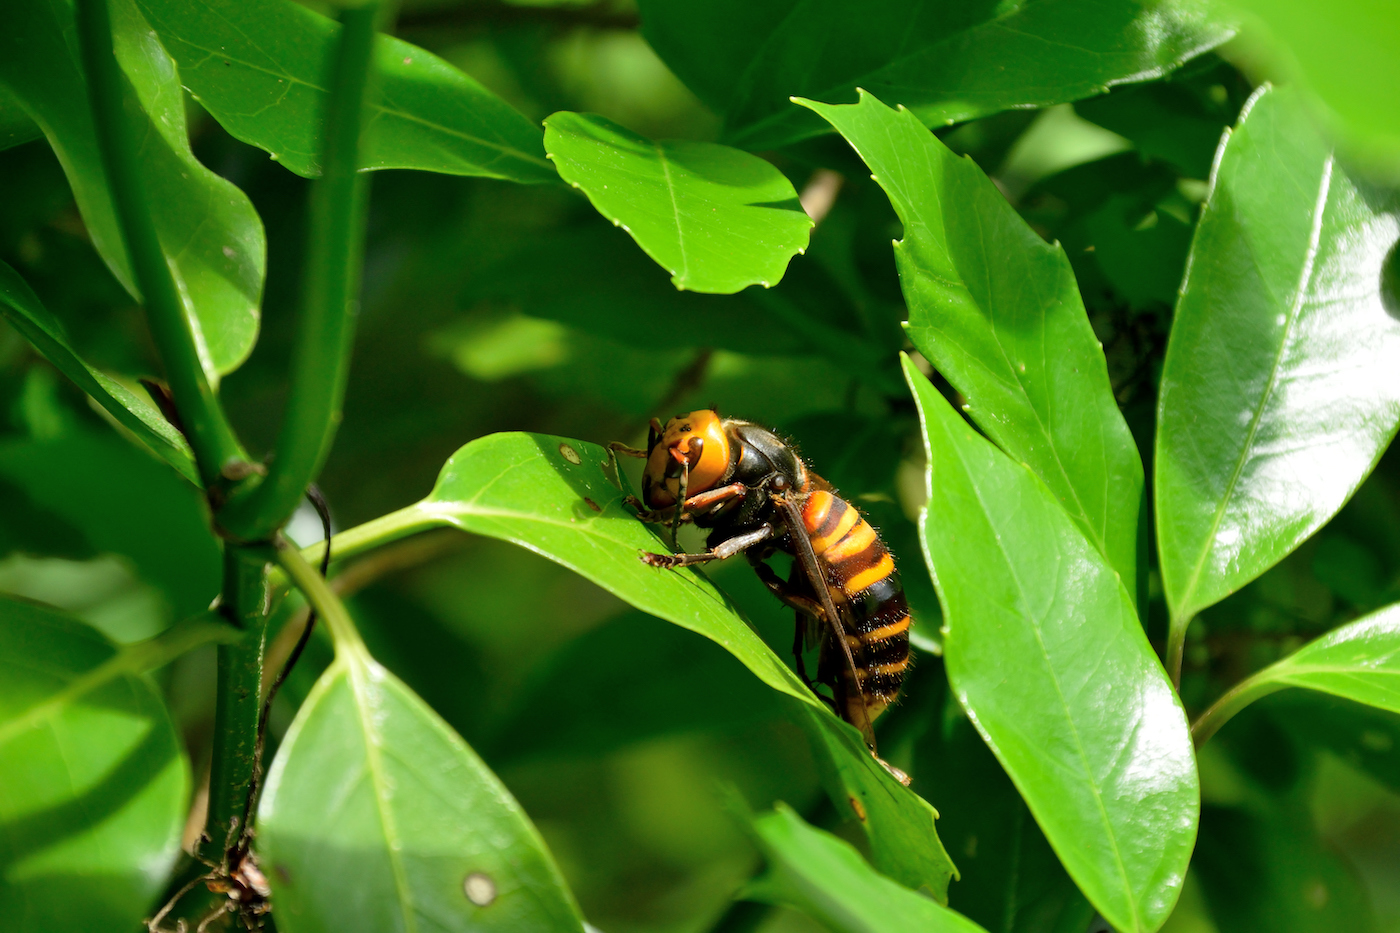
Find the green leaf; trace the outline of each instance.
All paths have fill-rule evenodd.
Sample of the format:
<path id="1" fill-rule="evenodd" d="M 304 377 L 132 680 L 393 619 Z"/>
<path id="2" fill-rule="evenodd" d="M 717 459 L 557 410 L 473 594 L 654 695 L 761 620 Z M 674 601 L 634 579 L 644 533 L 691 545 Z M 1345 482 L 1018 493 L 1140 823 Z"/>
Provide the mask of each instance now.
<path id="1" fill-rule="evenodd" d="M 293 172 L 306 177 L 319 176 L 322 145 L 320 120 L 327 93 L 325 86 L 339 25 L 291 0 L 136 0 L 180 67 L 182 79 L 193 95 L 232 136 L 266 151 Z M 361 157 L 365 169 L 401 168 L 538 183 L 555 181 L 555 175 L 542 153 L 538 128 L 485 87 L 437 56 L 398 39 L 382 37 L 374 51 L 378 100 L 371 105 Z"/>
<path id="2" fill-rule="evenodd" d="M 0 260 L 0 312 L 20 334 L 27 338 L 54 366 L 70 378 L 120 424 L 192 482 L 198 484 L 199 478 L 188 443 L 180 432 L 170 424 L 152 403 L 86 363 L 77 356 L 59 320 L 46 309 L 24 280 L 8 265 Z"/>
<path id="3" fill-rule="evenodd" d="M 744 898 L 794 907 L 808 914 L 830 930 L 851 933 L 975 933 L 983 928 L 951 910 L 889 879 L 871 867 L 848 842 L 811 826 L 785 804 L 779 803 L 773 811 L 755 818 L 752 825 L 768 864 L 767 872 L 749 884 Z"/>
<path id="4" fill-rule="evenodd" d="M 957 158 L 905 110 L 891 110 L 867 93 L 857 105 L 833 106 L 802 102 L 834 125 L 867 163 L 904 224 L 904 238 L 895 244 L 902 289 L 910 310 L 908 332 L 914 344 L 966 399 L 968 413 L 983 431 L 1015 460 L 1030 467 L 1121 578 L 1130 593 L 1135 592 L 1137 527 L 1144 478 L 1137 448 L 1113 397 L 1104 357 L 1084 311 L 1067 258 L 1057 245 L 1047 244 L 1030 229 L 973 161 Z"/>
<path id="5" fill-rule="evenodd" d="M 160 587 L 169 599 L 173 617 L 181 618 L 205 609 L 219 592 L 221 561 L 219 546 L 211 531 L 199 493 L 144 453 L 109 435 L 77 431 L 47 440 L 8 440 L 0 445 L 0 476 L 24 491 L 34 503 L 65 519 L 81 530 L 97 551 L 120 554 L 130 559 L 143 579 Z"/>
<path id="6" fill-rule="evenodd" d="M 792 256 L 805 250 L 813 223 L 801 208 L 791 183 L 777 168 L 756 156 L 722 145 L 681 140 L 651 141 L 597 115 L 559 112 L 546 119 L 545 146 L 561 177 L 586 194 L 599 212 L 627 231 L 656 262 L 671 273 L 676 288 L 729 295 L 755 283 L 768 288 L 780 281 Z"/>
<path id="7" fill-rule="evenodd" d="M 1394 712 L 1400 712 L 1400 604 L 1394 604 L 1341 627 L 1305 645 L 1297 651 L 1237 684 L 1203 715 L 1193 727 L 1198 745 L 1206 740 L 1227 721 L 1255 700 L 1286 687 L 1302 687 Z"/>
<path id="8" fill-rule="evenodd" d="M 200 164 L 190 152 L 186 129 L 183 93 L 175 67 L 131 0 L 113 0 L 112 14 L 117 56 L 128 81 L 128 119 L 133 120 L 147 198 L 161 242 L 180 289 L 210 381 L 238 367 L 252 350 L 259 327 L 259 305 L 265 269 L 265 242 L 261 223 L 249 200 L 236 187 Z M 77 56 L 71 6 L 61 0 L 22 0 L 0 6 L 0 82 L 42 129 L 63 165 L 94 247 L 130 293 L 136 293 L 98 149 L 88 98 Z"/>
<path id="9" fill-rule="evenodd" d="M 944 610 L 946 664 L 953 690 L 1025 800 L 1072 878 L 1114 929 L 1148 933 L 1163 924 L 1180 892 L 1194 839 L 1198 809 L 1198 781 L 1183 710 L 1145 636 L 1123 584 L 1032 473 L 979 436 L 906 360 L 906 371 L 923 419 L 929 463 L 929 501 L 921 521 L 926 549 Z"/>
<path id="10" fill-rule="evenodd" d="M 259 812 L 257 842 L 264 869 L 273 886 L 278 928 L 288 933 L 433 929 L 583 931 L 578 909 L 536 829 L 508 791 L 457 734 L 413 692 L 360 649 L 340 650 L 300 709 L 270 769 Z"/>
<path id="11" fill-rule="evenodd" d="M 1392 4 L 1370 0 L 1344 0 L 1328 5 L 1325 17 L 1304 0 L 1232 0 L 1233 7 L 1251 14 L 1243 32 L 1252 64 L 1266 64 L 1276 78 L 1297 81 L 1306 86 L 1328 123 L 1343 136 L 1354 153 L 1394 180 L 1400 172 L 1400 65 L 1393 52 L 1400 39 L 1400 14 Z"/>
<path id="12" fill-rule="evenodd" d="M 134 930 L 150 909 L 177 854 L 190 786 L 189 770 L 167 709 L 148 680 L 133 669 L 109 678 L 84 678 L 117 655 L 109 643 L 78 621 L 36 605 L 0 598 L 0 926 L 9 931 Z"/>
<path id="13" fill-rule="evenodd" d="M 848 788 L 854 788 L 873 817 L 861 823 L 882 870 L 911 887 L 925 887 L 941 898 L 954 869 L 934 832 L 932 808 L 888 774 L 865 750 L 853 728 L 837 720 L 757 634 L 729 600 L 705 575 L 692 568 L 661 572 L 640 562 L 639 553 L 667 549 L 660 536 L 623 504 L 624 493 L 609 451 L 599 445 L 541 434 L 507 433 L 484 437 L 461 448 L 445 465 L 431 494 L 420 502 L 336 536 L 333 550 L 338 560 L 430 527 L 445 525 L 518 544 L 573 570 L 642 611 L 698 633 L 723 647 L 762 681 L 801 705 L 793 713 L 806 728 L 812 715 L 822 731 L 817 752 L 831 756 L 841 789 L 836 802 L 850 812 Z"/>
<path id="14" fill-rule="evenodd" d="M 9 93 L 4 86 L 0 84 L 0 151 L 43 137 L 42 131 L 27 114 L 20 102 Z"/>
<path id="15" fill-rule="evenodd" d="M 1198 0 L 1140 0 L 1111 4 L 1082 0 L 989 2 L 932 6 L 891 0 L 854 4 L 833 0 L 789 0 L 758 4 L 729 0 L 697 4 L 678 0 L 641 0 L 643 34 L 676 74 L 724 117 L 726 140 L 750 149 L 772 148 L 823 132 L 824 126 L 788 104 L 790 94 L 834 103 L 861 88 L 907 106 L 927 126 L 943 125 L 1012 108 L 1039 107 L 1102 93 L 1112 85 L 1158 77 L 1228 38 L 1231 30 L 1211 21 Z"/>
<path id="16" fill-rule="evenodd" d="M 1369 472 L 1400 424 L 1400 332 L 1394 302 L 1382 290 L 1383 269 L 1400 229 L 1394 201 L 1354 186 L 1310 123 L 1294 91 L 1265 89 L 1256 96 L 1222 146 L 1183 282 L 1161 378 L 1155 462 L 1156 522 L 1163 586 L 1171 612 L 1172 637 L 1179 643 L 1190 618 L 1272 567 L 1339 510 Z"/>

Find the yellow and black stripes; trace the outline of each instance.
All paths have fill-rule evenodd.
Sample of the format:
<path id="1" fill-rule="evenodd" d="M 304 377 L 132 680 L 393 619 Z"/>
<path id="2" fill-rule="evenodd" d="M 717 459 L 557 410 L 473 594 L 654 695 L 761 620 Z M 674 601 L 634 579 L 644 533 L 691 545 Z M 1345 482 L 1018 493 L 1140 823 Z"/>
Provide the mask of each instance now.
<path id="1" fill-rule="evenodd" d="M 833 493 L 820 487 L 809 494 L 802 509 L 803 523 L 819 563 L 825 568 L 829 584 L 841 593 L 850 611 L 843 613 L 842 625 L 855 662 L 861 691 L 873 716 L 898 694 L 909 660 L 908 630 L 911 623 L 908 608 L 893 559 L 873 528 L 855 508 Z"/>

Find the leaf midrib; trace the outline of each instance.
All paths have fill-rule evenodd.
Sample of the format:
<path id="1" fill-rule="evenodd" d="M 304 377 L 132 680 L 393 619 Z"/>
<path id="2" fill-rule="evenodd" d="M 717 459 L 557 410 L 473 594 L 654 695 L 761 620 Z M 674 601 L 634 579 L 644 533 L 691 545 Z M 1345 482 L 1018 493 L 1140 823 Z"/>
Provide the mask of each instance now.
<path id="1" fill-rule="evenodd" d="M 1217 506 L 1207 535 L 1204 539 L 1197 560 L 1171 620 L 1171 626 L 1175 628 L 1189 621 L 1194 614 L 1191 604 L 1199 584 L 1208 557 L 1214 550 L 1215 539 L 1246 464 L 1251 458 L 1251 452 L 1265 411 L 1277 386 L 1281 367 L 1294 328 L 1299 318 L 1312 276 L 1321 236 L 1322 224 L 1334 166 L 1334 156 L 1328 154 L 1315 202 L 1309 241 L 1299 278 L 1265 389 L 1256 407 L 1226 488 Z M 1251 243 L 1250 252 L 1258 257 Z"/>

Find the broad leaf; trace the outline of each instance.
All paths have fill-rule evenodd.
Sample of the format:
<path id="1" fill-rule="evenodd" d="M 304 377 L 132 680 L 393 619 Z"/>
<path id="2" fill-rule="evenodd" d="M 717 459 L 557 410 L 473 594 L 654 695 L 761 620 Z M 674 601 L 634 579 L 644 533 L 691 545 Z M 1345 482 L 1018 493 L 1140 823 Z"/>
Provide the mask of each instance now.
<path id="1" fill-rule="evenodd" d="M 370 658 L 361 648 L 339 646 L 335 662 L 321 676 L 287 733 L 269 773 L 258 817 L 258 849 L 274 889 L 278 929 L 293 933 L 309 931 L 520 930 L 583 932 L 578 910 L 539 834 L 510 793 L 453 730 L 404 684 Z"/>
<path id="2" fill-rule="evenodd" d="M 965 397 L 969 415 L 1005 452 L 1034 471 L 1122 579 L 1129 592 L 1135 593 L 1137 526 L 1144 477 L 1137 448 L 1112 395 L 1104 357 L 1083 308 L 1070 265 L 1061 249 L 1038 238 L 973 161 L 956 157 L 906 110 L 891 110 L 866 93 L 856 105 L 838 106 L 804 103 L 834 125 L 864 159 L 904 223 L 904 238 L 894 245 L 909 315 L 908 332 L 914 344 Z"/>
<path id="3" fill-rule="evenodd" d="M 1156 517 L 1163 587 L 1171 610 L 1173 637 L 1178 643 L 1190 618 L 1272 567 L 1335 514 L 1366 476 L 1395 433 L 1400 414 L 1400 324 L 1382 289 L 1383 267 L 1400 231 L 1395 203 L 1354 185 L 1310 123 L 1294 91 L 1265 89 L 1256 96 L 1217 157 L 1212 187 L 1199 222 L 1170 337 L 1161 382 L 1155 462 Z"/>
<path id="4" fill-rule="evenodd" d="M 185 86 L 232 136 L 265 150 L 293 172 L 310 178 L 320 174 L 321 126 L 330 61 L 340 27 L 335 22 L 289 0 L 136 0 L 179 66 Z M 361 158 L 366 169 L 404 168 L 536 183 L 554 181 L 555 175 L 542 153 L 538 128 L 486 88 L 437 56 L 400 40 L 383 36 L 374 51 L 378 95 L 367 123 Z"/>
<path id="5" fill-rule="evenodd" d="M 597 445 L 548 435 L 509 433 L 486 436 L 463 447 L 445 465 L 431 494 L 421 502 L 336 536 L 333 549 L 338 560 L 430 527 L 444 525 L 516 543 L 569 568 L 641 610 L 707 637 L 735 656 L 761 680 L 806 708 L 800 716 L 815 714 L 822 730 L 817 752 L 832 756 L 844 790 L 837 803 L 850 811 L 846 786 L 858 787 L 879 816 L 861 823 L 882 870 L 911 887 L 925 887 L 941 898 L 954 871 L 934 831 L 932 808 L 885 772 L 863 748 L 853 729 L 838 721 L 755 632 L 723 593 L 693 567 L 663 572 L 640 563 L 639 553 L 667 549 L 660 536 L 623 504 L 624 490 L 609 451 Z M 906 820 L 896 834 L 879 827 Z"/>
<path id="6" fill-rule="evenodd" d="M 98 553 L 114 553 L 129 558 L 143 579 L 161 588 L 176 619 L 204 610 L 219 592 L 221 566 L 220 547 L 209 528 L 206 512 L 198 491 L 180 480 L 154 459 L 113 436 L 76 429 L 70 433 L 47 440 L 11 438 L 0 444 L 0 477 L 24 491 L 32 501 L 79 528 Z"/>
<path id="7" fill-rule="evenodd" d="M 0 928 L 21 933 L 67 930 L 134 930 L 148 914 L 178 850 L 190 784 L 189 769 L 169 714 L 148 679 L 131 672 L 95 683 L 83 677 L 116 655 L 112 646 L 83 623 L 33 604 L 0 598 Z"/>
<path id="8" fill-rule="evenodd" d="M 597 115 L 558 112 L 546 120 L 545 146 L 561 177 L 587 195 L 598 211 L 628 232 L 656 262 L 669 271 L 676 288 L 729 295 L 753 284 L 769 287 L 781 280 L 790 258 L 807 247 L 812 223 L 799 204 L 791 182 L 772 164 L 742 151 L 718 144 L 678 140 L 651 141 Z"/>
<path id="9" fill-rule="evenodd" d="M 43 137 L 42 131 L 27 114 L 19 101 L 0 84 L 0 151 Z"/>
<path id="10" fill-rule="evenodd" d="M 767 862 L 767 871 L 748 885 L 744 898 L 795 907 L 838 933 L 975 933 L 983 928 L 951 910 L 889 879 L 871 867 L 848 842 L 811 826 L 787 806 L 779 803 L 774 811 L 757 817 L 752 825 Z"/>
<path id="11" fill-rule="evenodd" d="M 24 280 L 7 264 L 0 262 L 0 312 L 19 333 L 25 337 L 58 369 L 70 378 L 119 423 L 189 480 L 198 484 L 199 478 L 188 443 L 180 432 L 171 425 L 148 398 L 144 398 L 80 359 L 72 347 L 60 321 L 45 308 Z"/>
<path id="12" fill-rule="evenodd" d="M 265 267 L 265 242 L 261 223 L 249 200 L 236 187 L 200 164 L 190 152 L 186 129 L 183 93 L 174 63 L 156 40 L 132 0 L 113 0 L 112 17 L 117 56 L 127 80 L 127 118 L 133 121 L 146 198 L 193 328 L 202 361 L 211 381 L 239 366 L 252 350 L 259 329 L 259 306 Z M 20 0 L 0 5 L 0 82 L 41 128 L 60 159 L 95 247 L 129 292 L 136 293 L 98 149 L 87 92 L 78 58 L 71 6 L 62 0 Z"/>
<path id="13" fill-rule="evenodd" d="M 785 0 L 758 4 L 729 0 L 698 4 L 676 0 L 641 0 L 643 34 L 676 74 L 724 117 L 727 140 L 750 149 L 771 148 L 825 131 L 822 124 L 788 104 L 790 94 L 834 103 L 851 96 L 858 87 L 909 107 L 926 126 L 937 126 L 1013 108 L 1038 107 L 1095 95 L 1114 85 L 1156 77 L 1228 38 L 1230 30 L 1208 20 L 1205 5 L 1195 0 L 1133 0 L 1108 5 L 1094 0 L 983 0 L 962 4 L 914 4 L 893 0 L 854 4 L 831 0 Z"/>
<path id="14" fill-rule="evenodd" d="M 1166 920 L 1181 889 L 1195 836 L 1199 786 L 1183 710 L 1144 634 L 1125 588 L 1103 559 L 1058 506 L 1053 495 L 1029 470 L 1007 457 L 975 432 L 906 360 L 906 371 L 922 415 L 929 462 L 929 501 L 921 521 L 926 549 L 944 610 L 946 664 L 954 692 L 1027 803 L 1072 878 L 1115 930 L 1154 931 Z"/>

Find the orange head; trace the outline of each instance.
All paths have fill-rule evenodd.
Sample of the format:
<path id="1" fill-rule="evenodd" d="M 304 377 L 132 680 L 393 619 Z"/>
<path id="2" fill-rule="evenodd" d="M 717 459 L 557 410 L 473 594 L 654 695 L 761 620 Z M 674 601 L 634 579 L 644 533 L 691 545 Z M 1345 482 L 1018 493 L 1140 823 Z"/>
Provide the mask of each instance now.
<path id="1" fill-rule="evenodd" d="M 722 479 L 729 465 L 730 443 L 721 419 L 714 410 L 699 410 L 673 417 L 652 440 L 643 477 L 643 497 L 649 508 L 661 508 L 674 504 L 680 492 L 682 474 L 688 465 L 687 496 L 711 489 Z"/>

